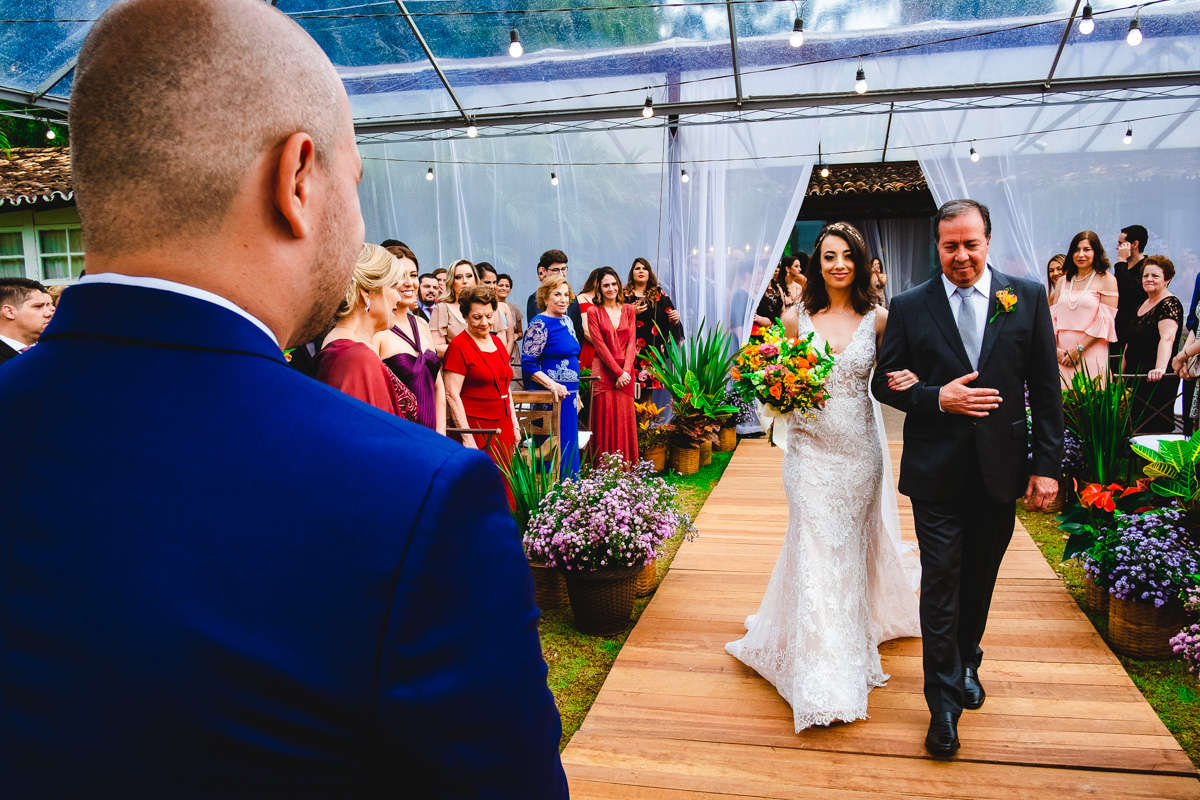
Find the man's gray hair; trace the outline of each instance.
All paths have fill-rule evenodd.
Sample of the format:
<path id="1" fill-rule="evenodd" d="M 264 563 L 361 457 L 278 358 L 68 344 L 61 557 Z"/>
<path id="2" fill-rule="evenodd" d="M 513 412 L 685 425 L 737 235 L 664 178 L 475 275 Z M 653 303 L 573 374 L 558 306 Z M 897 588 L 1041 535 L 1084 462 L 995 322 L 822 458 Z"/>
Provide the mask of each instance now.
<path id="1" fill-rule="evenodd" d="M 990 214 L 986 205 L 970 199 L 963 198 L 949 201 L 943 204 L 938 210 L 934 219 L 936 236 L 940 240 L 940 223 L 945 220 L 951 219 L 973 210 L 977 211 L 983 220 L 985 236 L 990 238 L 991 232 Z"/>

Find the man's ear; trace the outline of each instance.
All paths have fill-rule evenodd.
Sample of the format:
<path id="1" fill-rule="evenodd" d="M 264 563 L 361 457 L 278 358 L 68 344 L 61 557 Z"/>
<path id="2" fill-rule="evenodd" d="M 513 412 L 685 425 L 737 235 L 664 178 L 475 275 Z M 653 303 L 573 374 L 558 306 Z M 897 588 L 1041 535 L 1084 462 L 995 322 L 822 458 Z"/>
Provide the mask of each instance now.
<path id="1" fill-rule="evenodd" d="M 0 317 L 11 320 L 16 318 L 16 308 L 8 304 L 0 305 Z"/>
<path id="2" fill-rule="evenodd" d="M 305 238 L 313 232 L 313 212 L 315 165 L 315 145 L 310 135 L 304 132 L 298 132 L 289 136 L 284 143 L 275 166 L 274 185 L 274 200 L 276 208 L 296 238 Z"/>

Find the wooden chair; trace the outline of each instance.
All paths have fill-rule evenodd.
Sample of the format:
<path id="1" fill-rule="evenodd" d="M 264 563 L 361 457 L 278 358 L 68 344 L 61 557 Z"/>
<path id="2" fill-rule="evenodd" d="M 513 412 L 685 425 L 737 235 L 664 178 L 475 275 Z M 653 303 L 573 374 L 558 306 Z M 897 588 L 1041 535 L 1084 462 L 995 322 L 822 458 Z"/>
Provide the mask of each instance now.
<path id="1" fill-rule="evenodd" d="M 517 421 L 521 429 L 519 438 L 523 441 L 525 437 L 546 436 L 546 440 L 535 450 L 536 455 L 544 460 L 549 459 L 552 465 L 553 474 L 557 475 L 560 468 L 561 455 L 560 414 L 560 402 L 549 390 L 510 390 L 517 417 Z M 521 452 L 525 452 L 525 448 L 521 446 Z"/>

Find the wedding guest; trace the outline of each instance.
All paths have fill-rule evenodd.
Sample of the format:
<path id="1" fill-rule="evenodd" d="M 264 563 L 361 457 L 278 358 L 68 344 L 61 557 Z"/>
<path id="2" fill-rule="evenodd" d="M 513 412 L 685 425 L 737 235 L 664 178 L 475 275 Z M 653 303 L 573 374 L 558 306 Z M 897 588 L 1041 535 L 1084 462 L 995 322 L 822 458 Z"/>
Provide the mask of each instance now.
<path id="1" fill-rule="evenodd" d="M 103 5 L 77 52 L 70 102 L 71 181 L 86 246 L 87 275 L 70 288 L 36 348 L 0 367 L 0 419 L 21 458 L 0 458 L 4 503 L 4 557 L 0 558 L 2 786 L 8 798 L 74 798 L 109 792 L 127 798 L 347 797 L 567 798 L 568 790 L 558 754 L 561 731 L 539 643 L 532 577 L 495 468 L 485 457 L 310 379 L 287 367 L 282 351 L 319 336 L 349 287 L 365 232 L 356 188 L 363 175 L 347 93 L 329 58 L 297 22 L 262 0 L 130 0 Z M 79 474 L 65 503 L 51 475 Z"/>
<path id="2" fill-rule="evenodd" d="M 68 285 L 63 284 L 60 284 L 47 287 L 47 292 L 50 297 L 51 301 L 56 309 L 62 295 L 68 287 Z"/>
<path id="3" fill-rule="evenodd" d="M 665 407 L 670 401 L 669 393 L 662 387 L 661 383 L 647 368 L 647 352 L 649 348 L 662 346 L 668 336 L 678 339 L 684 338 L 679 313 L 660 286 L 648 260 L 639 256 L 634 259 L 623 294 L 624 301 L 633 305 L 636 313 L 636 345 L 639 353 L 637 362 L 635 379 L 638 385 L 637 395 L 643 399 L 652 399 L 659 407 Z"/>
<path id="4" fill-rule="evenodd" d="M 439 290 L 438 297 L 439 302 L 446 296 L 448 288 L 448 278 L 449 270 L 444 267 L 439 267 L 434 270 L 432 274 L 438 283 Z"/>
<path id="5" fill-rule="evenodd" d="M 374 406 L 408 420 L 417 419 L 416 398 L 381 361 L 375 350 L 373 336 L 391 326 L 395 307 L 399 303 L 400 263 L 394 256 L 378 245 L 364 244 L 354 268 L 352 283 L 336 313 L 336 324 L 326 336 L 317 357 L 316 379 Z"/>
<path id="6" fill-rule="evenodd" d="M 441 284 L 433 273 L 424 273 L 419 276 L 418 295 L 418 304 L 422 318 L 428 321 L 431 316 L 433 308 L 438 303 L 442 293 Z"/>
<path id="7" fill-rule="evenodd" d="M 633 306 L 623 302 L 619 276 L 611 266 L 600 267 L 597 281 L 598 303 L 590 307 L 587 321 L 594 338 L 595 356 L 591 370 L 596 377 L 592 387 L 591 429 L 594 437 L 594 449 L 597 455 L 613 452 L 620 453 L 631 465 L 638 461 L 637 422 L 634 406 L 634 388 L 633 373 L 636 356 L 636 316 Z"/>
<path id="8" fill-rule="evenodd" d="M 1147 298 L 1141 282 L 1141 269 L 1148 242 L 1148 231 L 1143 225 L 1131 225 L 1121 229 L 1118 236 L 1117 253 L 1119 259 L 1113 269 L 1119 294 L 1116 326 L 1118 341 L 1112 349 L 1115 355 L 1121 353 L 1127 341 L 1130 326 L 1139 309 Z"/>
<path id="9" fill-rule="evenodd" d="M 885 307 L 887 306 L 887 298 L 885 288 L 887 284 L 888 278 L 885 272 L 880 258 L 874 257 L 870 261 L 871 285 L 878 305 Z"/>
<path id="10" fill-rule="evenodd" d="M 784 311 L 798 303 L 803 293 L 805 282 L 804 273 L 808 263 L 808 255 L 801 251 L 793 255 L 784 256 L 780 261 L 757 307 L 754 319 L 756 325 L 768 327 L 781 317 Z"/>
<path id="11" fill-rule="evenodd" d="M 1173 433 L 1175 428 L 1174 404 L 1179 388 L 1178 374 L 1167 375 L 1179 331 L 1185 321 L 1182 302 L 1168 290 L 1175 273 L 1174 264 L 1164 255 L 1150 255 L 1141 260 L 1142 285 L 1147 297 L 1130 324 L 1124 356 L 1123 372 L 1147 376 L 1137 383 L 1131 411 L 1136 433 Z"/>
<path id="12" fill-rule="evenodd" d="M 40 283 L 31 279 L 15 277 L 0 278 L 0 364 L 33 347 L 49 323 L 54 313 L 54 307 L 46 288 Z"/>
<path id="13" fill-rule="evenodd" d="M 491 332 L 499 338 L 503 344 L 506 352 L 510 352 L 512 342 L 506 304 L 502 304 L 497 293 L 497 306 L 492 318 L 493 329 Z M 479 276 L 479 284 L 496 290 L 499 274 L 492 264 L 485 261 L 475 263 L 476 272 Z"/>
<path id="14" fill-rule="evenodd" d="M 434 308 L 429 322 L 435 350 L 440 358 L 444 358 L 450 342 L 466 329 L 466 323 L 460 311 L 459 297 L 464 291 L 477 285 L 478 275 L 473 264 L 465 259 L 461 259 L 453 263 L 450 269 L 451 283 L 443 299 Z"/>
<path id="15" fill-rule="evenodd" d="M 419 306 L 416 256 L 406 246 L 397 245 L 387 249 L 396 256 L 400 266 L 399 297 L 393 326 L 376 334 L 373 341 L 378 356 L 393 373 L 414 395 L 417 407 L 417 422 L 444 435 L 446 431 L 445 417 L 446 413 L 445 391 L 440 360 L 434 350 L 429 326 L 416 312 Z"/>
<path id="16" fill-rule="evenodd" d="M 498 302 L 498 308 L 497 313 L 502 315 L 508 327 L 508 334 L 510 358 L 518 365 L 520 360 L 519 351 L 519 341 L 523 331 L 523 317 L 516 305 L 508 302 L 513 285 L 512 277 L 504 272 L 498 275 L 496 287 Z"/>
<path id="17" fill-rule="evenodd" d="M 1046 266 L 1047 274 L 1047 292 L 1048 298 L 1052 295 L 1058 281 L 1064 274 L 1063 268 L 1066 258 L 1066 254 L 1060 254 L 1053 255 Z"/>
<path id="18" fill-rule="evenodd" d="M 454 338 L 447 350 L 444 367 L 447 399 L 457 428 L 497 428 L 501 431 L 489 441 L 487 434 L 472 434 L 464 437 L 463 444 L 468 448 L 485 450 L 496 463 L 507 467 L 510 463 L 519 427 L 510 390 L 512 372 L 506 353 L 499 339 L 491 333 L 492 318 L 498 302 L 493 288 L 484 286 L 471 286 L 463 289 L 458 299 L 460 312 L 466 323 L 466 329 Z"/>
<path id="19" fill-rule="evenodd" d="M 591 271 L 576 299 L 582 316 L 582 324 L 581 329 L 583 337 L 580 341 L 581 351 L 579 357 L 579 361 L 581 368 L 591 369 L 595 353 L 593 342 L 593 333 L 589 326 L 588 319 L 589 310 L 595 305 L 598 288 L 597 284 L 599 274 L 603 267 Z"/>
<path id="20" fill-rule="evenodd" d="M 1060 379 L 1068 386 L 1076 372 L 1083 370 L 1088 377 L 1106 381 L 1108 372 L 1108 343 L 1116 341 L 1115 317 L 1118 303 L 1117 281 L 1109 272 L 1109 263 L 1099 238 L 1095 232 L 1085 229 L 1072 238 L 1064 267 L 1064 276 L 1060 278 L 1051 297 L 1051 316 L 1056 336 L 1057 357 L 1060 365 Z"/>
<path id="21" fill-rule="evenodd" d="M 1200 359 L 1193 363 L 1193 358 L 1200 353 L 1200 335 L 1197 330 L 1200 323 L 1200 276 L 1198 273 L 1193 289 L 1186 319 L 1187 336 L 1181 351 L 1172 362 L 1173 369 L 1184 378 L 1183 385 L 1183 406 L 1184 434 L 1191 435 L 1195 430 L 1195 420 L 1198 410 L 1197 405 L 1200 383 L 1200 372 L 1195 368 L 1200 367 Z"/>
<path id="22" fill-rule="evenodd" d="M 562 250 L 552 249 L 542 253 L 537 264 L 537 278 L 540 286 L 546 277 L 555 276 L 566 278 L 568 270 L 567 265 L 567 256 Z M 582 319 L 582 315 L 577 298 L 572 297 L 566 315 L 571 323 L 575 335 L 578 341 L 583 342 L 584 338 Z M 525 316 L 530 322 L 540 311 L 537 299 L 537 289 L 527 299 Z"/>
<path id="23" fill-rule="evenodd" d="M 391 244 L 381 244 L 381 246 L 398 259 L 402 260 L 407 259 L 411 261 L 414 269 L 419 270 L 419 263 L 413 251 L 405 243 L 392 239 L 384 240 Z M 417 302 L 415 306 L 407 308 L 407 313 L 410 313 L 427 322 L 429 318 L 427 313 Z"/>
<path id="24" fill-rule="evenodd" d="M 571 303 L 571 289 L 565 277 L 551 272 L 537 289 L 536 300 L 541 312 L 530 320 L 522 341 L 522 370 L 526 386 L 539 385 L 553 393 L 560 403 L 560 475 L 565 478 L 577 476 L 580 465 L 578 444 L 579 376 L 579 361 L 580 345 L 567 314 Z"/>

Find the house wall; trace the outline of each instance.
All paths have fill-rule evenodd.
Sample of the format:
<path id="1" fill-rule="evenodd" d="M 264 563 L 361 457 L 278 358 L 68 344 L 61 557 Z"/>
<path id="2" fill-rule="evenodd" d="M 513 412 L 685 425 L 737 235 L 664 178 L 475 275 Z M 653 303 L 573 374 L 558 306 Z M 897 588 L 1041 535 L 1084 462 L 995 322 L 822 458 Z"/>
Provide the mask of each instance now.
<path id="1" fill-rule="evenodd" d="M 5 234 L 19 233 L 23 260 L 23 276 L 40 281 L 48 285 L 68 284 L 74 281 L 83 267 L 83 256 L 79 217 L 76 208 L 71 206 L 43 210 L 27 209 L 0 212 L 0 237 L 12 242 Z M 16 257 L 0 255 L 0 274 L 12 275 L 11 266 L 18 262 Z M 66 244 L 65 253 L 58 246 L 61 242 Z"/>

